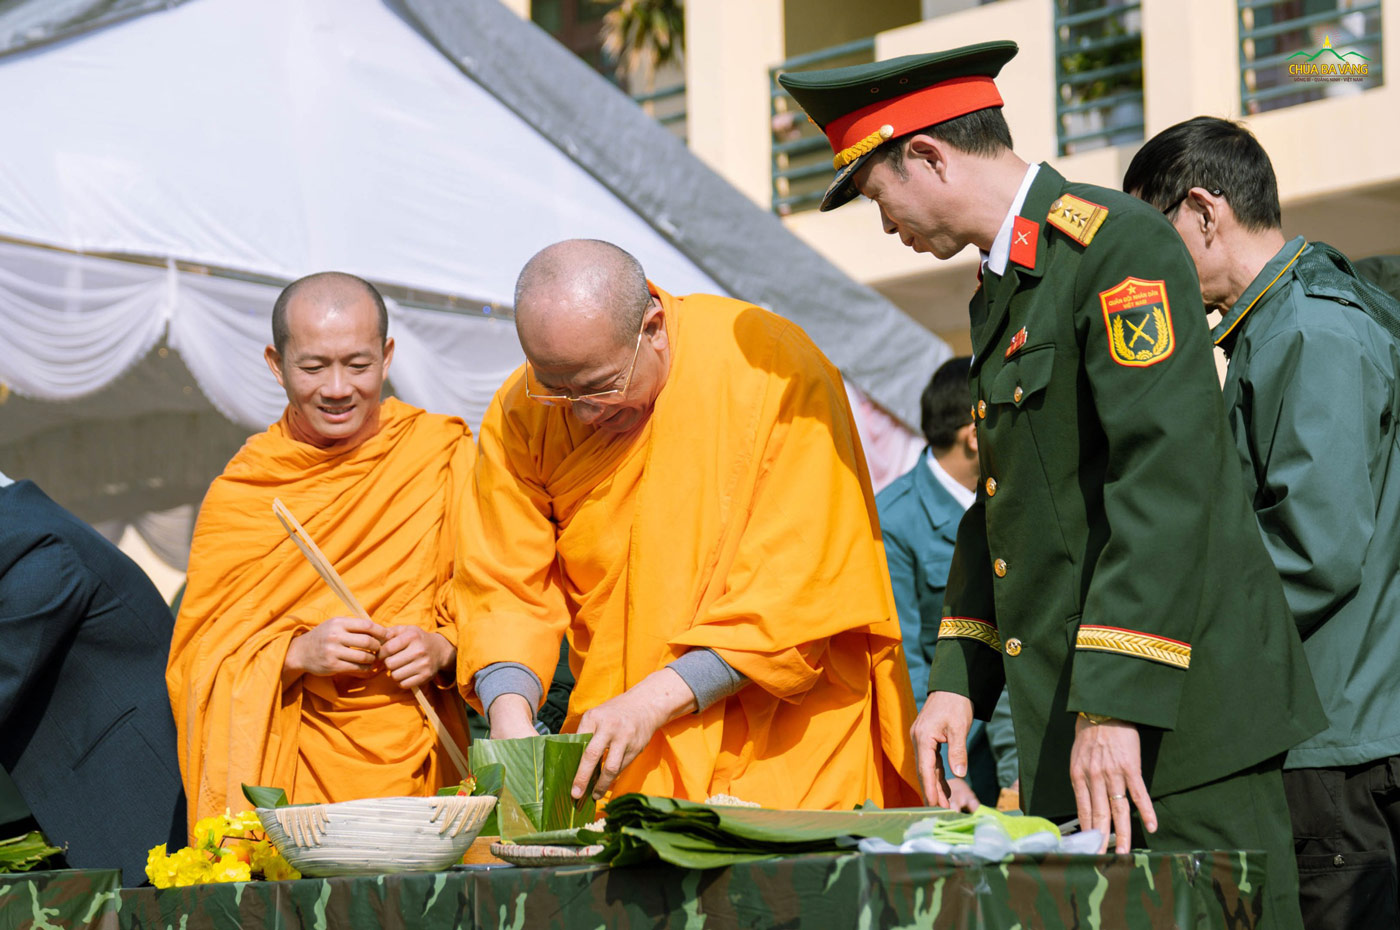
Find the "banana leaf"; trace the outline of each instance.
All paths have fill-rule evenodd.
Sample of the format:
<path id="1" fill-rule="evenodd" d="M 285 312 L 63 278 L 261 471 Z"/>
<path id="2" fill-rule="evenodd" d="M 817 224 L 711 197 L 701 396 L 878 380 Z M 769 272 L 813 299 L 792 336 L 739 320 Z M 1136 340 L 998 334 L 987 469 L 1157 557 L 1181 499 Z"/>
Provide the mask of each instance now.
<path id="1" fill-rule="evenodd" d="M 901 842 L 908 827 L 927 819 L 959 816 L 953 811 L 931 808 L 884 810 L 866 808 L 850 811 L 775 810 L 703 804 L 676 799 L 627 794 L 608 803 L 607 823 L 600 839 L 605 848 L 597 858 L 612 865 L 628 865 L 654 856 L 686 868 L 711 868 L 782 855 L 837 851 L 849 847 L 852 838 L 878 837 L 893 843 Z M 579 840 L 593 839 L 599 835 L 579 830 Z"/>
<path id="2" fill-rule="evenodd" d="M 0 873 L 29 871 L 42 864 L 50 857 L 64 851 L 49 844 L 39 831 L 32 831 L 26 834 L 6 839 L 0 839 Z"/>
<path id="3" fill-rule="evenodd" d="M 519 837 L 545 831 L 577 829 L 595 820 L 595 806 L 588 792 L 580 803 L 571 797 L 571 787 L 591 734 L 553 734 L 512 740 L 477 740 L 468 748 L 469 762 L 474 772 L 494 764 L 503 766 L 503 775 L 496 812 L 497 828 L 503 839 L 513 842 Z M 485 835 L 491 826 L 490 822 L 482 828 Z"/>

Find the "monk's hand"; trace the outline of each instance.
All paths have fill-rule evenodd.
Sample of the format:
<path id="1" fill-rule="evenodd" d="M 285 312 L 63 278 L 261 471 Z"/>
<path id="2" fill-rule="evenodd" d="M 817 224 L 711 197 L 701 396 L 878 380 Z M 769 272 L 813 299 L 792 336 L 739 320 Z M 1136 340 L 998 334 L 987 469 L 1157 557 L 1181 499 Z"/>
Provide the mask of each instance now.
<path id="1" fill-rule="evenodd" d="M 368 674 L 376 662 L 379 649 L 387 634 L 385 628 L 368 620 L 351 617 L 334 617 L 291 639 L 284 662 L 284 669 L 296 675 L 305 674 L 321 677 L 343 674 Z"/>
<path id="2" fill-rule="evenodd" d="M 1139 732 L 1134 724 L 1112 718 L 1096 724 L 1080 715 L 1076 721 L 1076 733 L 1070 760 L 1070 775 L 1075 794 L 1081 829 L 1098 829 L 1102 835 L 1099 853 L 1107 851 L 1110 829 L 1116 833 L 1115 853 L 1127 853 L 1131 846 L 1131 805 L 1137 807 L 1146 831 L 1153 834 L 1157 827 L 1155 812 L 1142 777 Z"/>
<path id="3" fill-rule="evenodd" d="M 408 624 L 387 627 L 387 634 L 378 651 L 378 657 L 394 680 L 405 690 L 425 685 L 440 671 L 456 661 L 456 650 L 444 636 Z"/>
<path id="4" fill-rule="evenodd" d="M 950 809 L 971 813 L 976 811 L 981 804 L 975 793 L 965 779 L 954 777 L 947 779 L 950 796 Z"/>
<path id="5" fill-rule="evenodd" d="M 953 774 L 959 778 L 965 777 L 967 772 L 966 739 L 973 717 L 972 702 L 968 697 L 950 692 L 937 691 L 930 693 L 911 730 L 922 791 L 926 802 L 933 806 L 948 808 L 954 807 L 951 789 L 943 771 L 939 748 L 947 742 L 949 762 Z"/>
<path id="6" fill-rule="evenodd" d="M 669 667 L 653 673 L 623 693 L 585 712 L 580 719 L 577 732 L 594 734 L 583 754 L 571 791 L 575 800 L 582 799 L 597 769 L 597 779 L 591 795 L 596 799 L 601 798 L 624 768 L 645 748 L 659 728 L 673 718 L 696 709 L 695 696 L 679 675 Z"/>

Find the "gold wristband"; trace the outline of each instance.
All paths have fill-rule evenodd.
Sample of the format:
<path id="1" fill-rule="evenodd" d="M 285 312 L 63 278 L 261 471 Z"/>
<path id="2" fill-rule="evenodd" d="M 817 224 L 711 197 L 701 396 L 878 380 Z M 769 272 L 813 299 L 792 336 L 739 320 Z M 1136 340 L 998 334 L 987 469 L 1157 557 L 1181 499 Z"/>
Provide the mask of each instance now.
<path id="1" fill-rule="evenodd" d="M 1116 719 L 1108 715 L 1095 714 L 1082 712 L 1078 712 L 1078 717 L 1083 718 L 1091 724 L 1096 726 L 1105 723 L 1109 722 Z"/>

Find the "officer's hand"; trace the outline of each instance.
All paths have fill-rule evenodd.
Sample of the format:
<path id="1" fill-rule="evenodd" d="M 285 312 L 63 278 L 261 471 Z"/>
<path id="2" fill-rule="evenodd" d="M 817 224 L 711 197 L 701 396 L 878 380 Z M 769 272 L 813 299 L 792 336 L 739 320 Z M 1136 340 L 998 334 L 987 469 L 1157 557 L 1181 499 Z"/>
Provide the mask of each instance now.
<path id="1" fill-rule="evenodd" d="M 950 802 L 949 807 L 954 810 L 970 813 L 976 811 L 981 804 L 975 793 L 964 779 L 954 777 L 947 780 L 950 793 Z"/>
<path id="2" fill-rule="evenodd" d="M 1099 853 L 1107 851 L 1110 828 L 1116 833 L 1115 853 L 1127 853 L 1131 846 L 1131 804 L 1138 809 L 1146 832 L 1155 833 L 1157 826 L 1155 812 L 1141 775 L 1141 759 L 1139 735 L 1135 725 L 1126 721 L 1112 720 L 1095 725 L 1083 717 L 1078 717 L 1070 762 L 1070 776 L 1075 793 L 1081 829 L 1099 829 L 1103 835 Z"/>
<path id="3" fill-rule="evenodd" d="M 455 661 L 457 651 L 444 636 L 412 625 L 388 626 L 386 637 L 378 650 L 378 657 L 394 680 L 405 690 L 425 685 L 441 670 Z"/>
<path id="4" fill-rule="evenodd" d="M 585 712 L 580 719 L 577 733 L 593 733 L 583 755 L 570 793 L 576 799 L 582 799 L 596 768 L 599 772 L 591 795 L 596 799 L 602 797 L 622 770 L 645 748 L 659 728 L 673 718 L 696 709 L 694 694 L 678 673 L 668 667 L 653 673 L 623 693 Z"/>
<path id="5" fill-rule="evenodd" d="M 294 675 L 308 674 L 321 677 L 343 674 L 369 675 L 377 659 L 377 653 L 387 634 L 385 628 L 368 620 L 349 617 L 334 617 L 291 639 L 284 661 L 284 670 Z"/>
<path id="6" fill-rule="evenodd" d="M 967 774 L 966 737 L 972 721 L 972 702 L 968 697 L 949 692 L 936 691 L 930 693 L 911 730 L 922 791 L 926 802 L 934 806 L 949 808 L 954 806 L 949 785 L 943 771 L 939 751 L 940 744 L 948 743 L 949 762 L 955 776 L 962 778 Z"/>

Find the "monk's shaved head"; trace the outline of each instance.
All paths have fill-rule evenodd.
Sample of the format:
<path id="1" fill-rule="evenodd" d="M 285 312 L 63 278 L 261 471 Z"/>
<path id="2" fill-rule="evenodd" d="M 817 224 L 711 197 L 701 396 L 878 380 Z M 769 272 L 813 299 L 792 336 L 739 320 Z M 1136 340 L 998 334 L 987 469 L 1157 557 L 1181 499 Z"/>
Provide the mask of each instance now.
<path id="1" fill-rule="evenodd" d="M 642 266 L 633 256 L 613 244 L 598 240 L 575 239 L 560 242 L 543 249 L 527 262 L 519 275 L 515 290 L 516 325 L 523 343 L 539 343 L 544 331 L 559 331 L 581 325 L 591 328 L 606 325 L 619 345 L 630 345 L 636 338 L 650 295 Z"/>
<path id="2" fill-rule="evenodd" d="M 382 297 L 375 287 L 368 282 L 354 275 L 333 271 L 312 274 L 293 281 L 281 292 L 274 305 L 272 316 L 273 345 L 279 355 L 284 355 L 291 331 L 287 315 L 293 302 L 319 308 L 348 308 L 362 301 L 367 295 L 377 313 L 379 339 L 382 344 L 387 339 L 388 329 L 387 309 Z"/>

